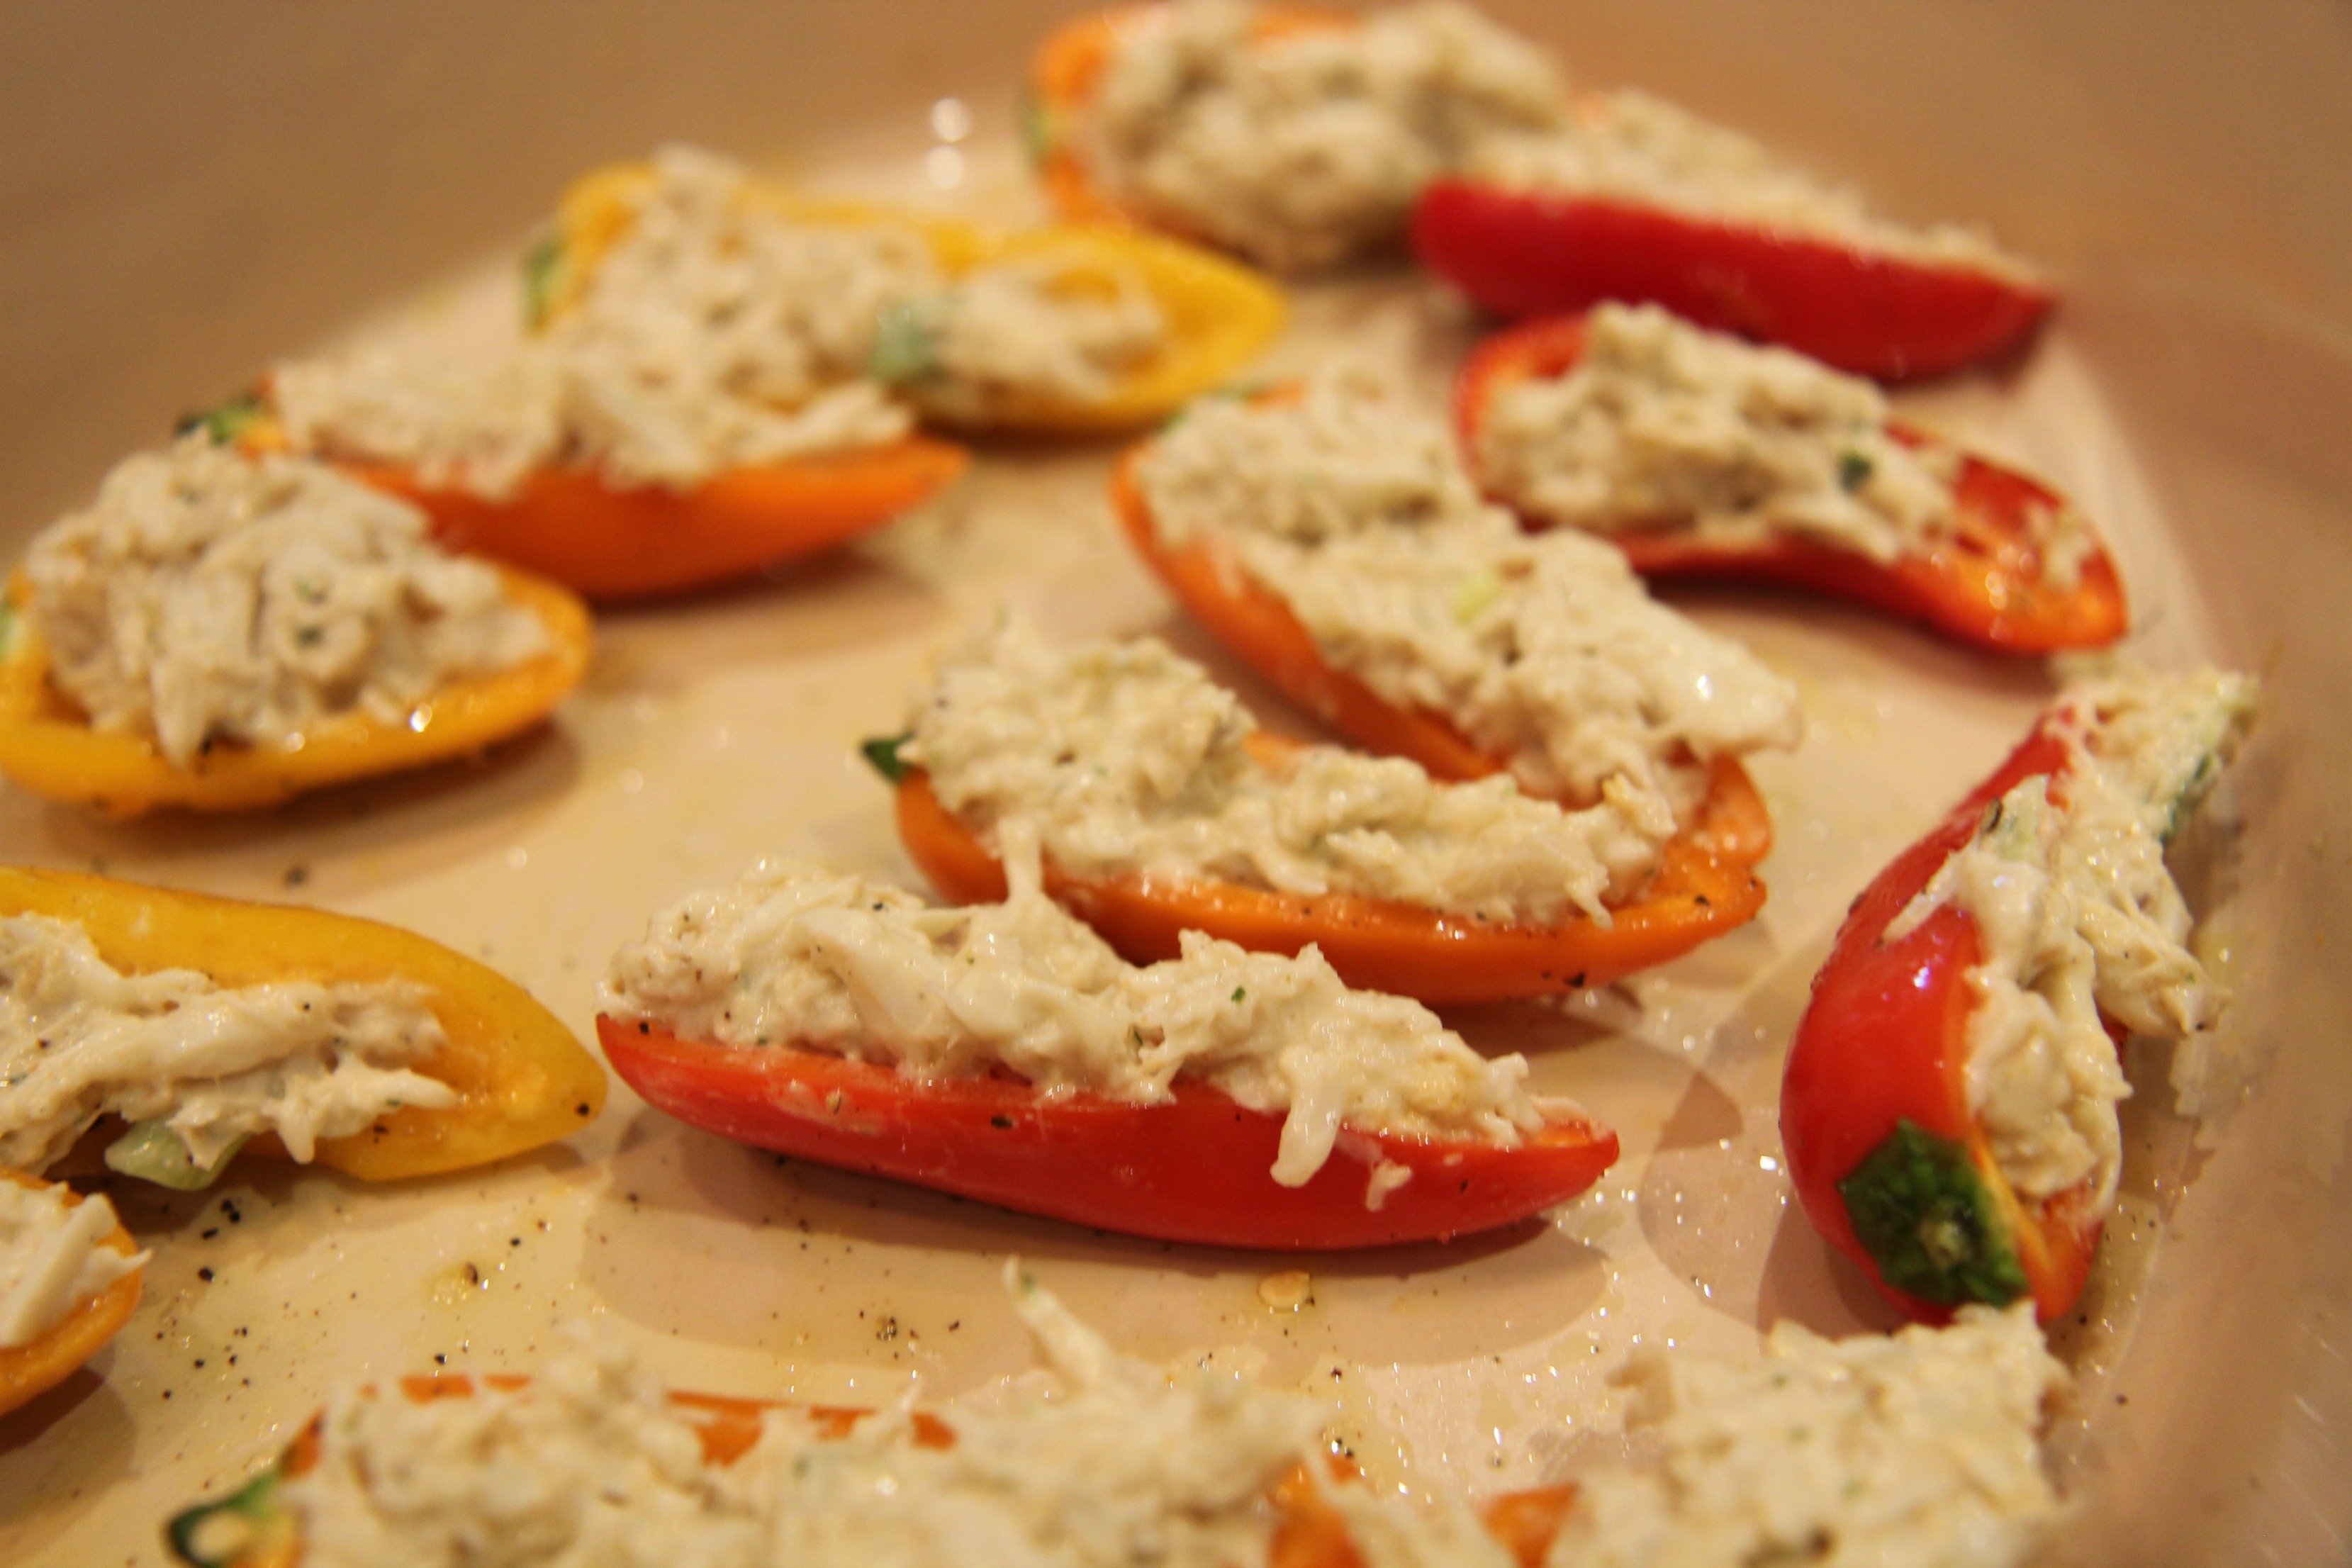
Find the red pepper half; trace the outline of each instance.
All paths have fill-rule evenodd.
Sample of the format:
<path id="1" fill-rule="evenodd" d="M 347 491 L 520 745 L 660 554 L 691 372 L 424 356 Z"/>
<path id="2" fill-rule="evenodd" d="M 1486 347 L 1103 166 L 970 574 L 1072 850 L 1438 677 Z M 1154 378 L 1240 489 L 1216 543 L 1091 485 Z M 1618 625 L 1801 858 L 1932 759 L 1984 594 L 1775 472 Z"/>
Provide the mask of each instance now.
<path id="1" fill-rule="evenodd" d="M 2129 616 L 2118 571 L 2103 544 L 2082 562 L 2078 580 L 2068 585 L 2051 581 L 2032 539 L 2034 514 L 2062 508 L 2064 500 L 2035 480 L 1965 453 L 1955 483 L 1955 529 L 1927 551 L 1887 563 L 1817 541 L 1780 536 L 1732 543 L 1697 539 L 1673 530 L 1628 531 L 1613 538 L 1636 571 L 1650 577 L 1702 576 L 1760 581 L 1816 590 L 1918 619 L 1956 638 L 2003 653 L 2034 654 L 2106 645 L 2128 630 Z M 1465 462 L 1476 472 L 1477 435 L 1494 396 L 1514 383 L 1560 376 L 1583 354 L 1586 321 L 1580 314 L 1523 323 L 1487 339 L 1468 358 L 1457 382 L 1454 412 Z M 1918 447 L 1929 437 L 1897 425 L 1888 431 L 1894 438 Z"/>
<path id="2" fill-rule="evenodd" d="M 1848 372 L 1885 378 L 1927 377 L 1995 356 L 2026 338 L 2054 301 L 2049 290 L 1962 265 L 1916 260 L 1845 243 L 1595 196 L 1507 190 L 1455 177 L 1433 182 L 1419 199 L 1412 220 L 1412 246 L 1421 261 L 1487 310 L 1511 319 L 1580 310 L 1605 300 L 1657 303 L 1696 323 L 1790 346 Z"/>
<path id="3" fill-rule="evenodd" d="M 1965 1301 L 2004 1304 L 2030 1292 L 2044 1322 L 2064 1313 L 2081 1293 L 2099 1236 L 2100 1221 L 2088 1212 L 2089 1184 L 2039 1203 L 2019 1194 L 2002 1176 L 1968 1102 L 1968 1029 L 1975 1001 L 1964 978 L 1981 955 L 1975 921 L 1958 907 L 1942 906 L 1897 941 L 1884 934 L 1947 860 L 1975 837 L 1986 807 L 2031 775 L 2063 776 L 2070 749 L 2046 721 L 1930 834 L 1906 851 L 1866 889 L 1849 912 L 1792 1042 L 1782 1089 L 1780 1128 L 1790 1175 L 1806 1213 L 1824 1238 L 1860 1265 L 1886 1297 L 1911 1318 L 1939 1323 Z"/>
<path id="4" fill-rule="evenodd" d="M 749 1049 L 681 1039 L 656 1026 L 600 1016 L 597 1029 L 611 1065 L 647 1102 L 692 1125 L 740 1142 L 845 1169 L 881 1174 L 1025 1212 L 1130 1235 L 1206 1245 L 1289 1250 L 1334 1250 L 1448 1238 L 1519 1221 L 1568 1200 L 1597 1182 L 1619 1153 L 1616 1135 L 1580 1118 L 1561 1117 L 1515 1147 L 1344 1131 L 1328 1162 L 1301 1187 L 1283 1187 L 1272 1176 L 1283 1116 L 1244 1109 L 1216 1089 L 1180 1080 L 1170 1102 L 1140 1106 L 1096 1095 L 1040 1096 L 1018 1078 L 913 1079 L 885 1065 L 793 1048 Z M 1366 1202 L 1368 1178 L 1383 1161 L 1412 1173 L 1372 1208 Z"/>

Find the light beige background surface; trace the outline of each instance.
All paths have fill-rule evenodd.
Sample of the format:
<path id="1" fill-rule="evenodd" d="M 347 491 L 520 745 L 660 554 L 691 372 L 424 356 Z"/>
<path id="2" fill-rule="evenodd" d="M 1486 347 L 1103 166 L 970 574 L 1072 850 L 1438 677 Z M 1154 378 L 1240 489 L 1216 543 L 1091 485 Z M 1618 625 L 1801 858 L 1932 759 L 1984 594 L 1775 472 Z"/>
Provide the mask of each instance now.
<path id="1" fill-rule="evenodd" d="M 1314 1263 L 1315 1305 L 1279 1312 L 1255 1289 L 1286 1262 L 1119 1241 L 759 1156 L 679 1129 L 626 1095 L 570 1147 L 474 1177 L 378 1188 L 268 1173 L 202 1198 L 124 1203 L 155 1260 L 140 1317 L 87 1375 L 0 1426 L 0 1560 L 154 1561 L 165 1512 L 235 1479 L 294 1429 L 332 1382 L 432 1365 L 531 1366 L 558 1320 L 600 1316 L 683 1384 L 863 1400 L 978 1389 L 1029 1363 L 992 1273 L 1011 1250 L 1136 1353 L 1162 1359 L 1214 1348 L 1271 1381 L 1339 1389 L 1360 1453 L 1384 1482 L 1486 1489 L 1560 1473 L 1610 1448 L 1618 1410 L 1604 1376 L 1637 1338 L 1730 1349 L 1783 1313 L 1831 1330 L 1886 1321 L 1790 1205 L 1773 1124 L 1780 1048 L 1845 900 L 2001 754 L 2051 688 L 2040 668 L 1993 664 L 1849 611 L 1719 591 L 1683 601 L 1801 680 L 1813 728 L 1803 752 L 1758 767 L 1780 826 L 1765 920 L 1624 995 L 1459 1016 L 1482 1047 L 1528 1051 L 1541 1085 L 1577 1093 L 1624 1132 L 1628 1157 L 1594 1194 L 1546 1225 L 1478 1243 Z M 1646 85 L 1858 178 L 1899 213 L 1975 217 L 2058 268 L 2068 297 L 2056 328 L 2020 366 L 1906 397 L 1907 409 L 2058 481 L 2110 529 L 2156 660 L 2220 656 L 2270 678 L 2265 727 L 2223 803 L 2242 821 L 2207 893 L 2244 997 L 2229 1032 L 2267 1071 L 2210 1156 L 2150 1094 L 2133 1106 L 2130 1194 L 2069 1351 L 2086 1375 L 2059 1447 L 2088 1510 L 2072 1552 L 2084 1562 L 2339 1561 L 2351 1512 L 2345 1135 L 2352 1104 L 2347 616 L 2352 595 L 2352 21 L 2341 5 L 1673 4 L 1505 8 L 1559 44 L 1580 80 Z M 242 385 L 258 367 L 412 298 L 433 331 L 486 307 L 455 280 L 510 248 L 572 173 L 667 138 L 695 139 L 802 174 L 1017 217 L 1031 200 L 1008 149 L 1013 82 L 1050 5 L 0 5 L 0 530 L 15 545 L 183 410 Z M 1262 696 L 1182 625 L 1112 535 L 1099 499 L 1108 450 L 994 449 L 963 489 L 856 550 L 740 589 L 607 617 L 594 675 L 551 731 L 476 767 L 341 793 L 249 820 L 110 826 L 0 793 L 0 852 L 236 894 L 301 899 L 406 923 L 505 968 L 586 1035 L 596 973 L 653 909 L 773 847 L 909 877 L 855 741 L 891 726 L 932 650 L 971 616 L 1010 602 L 1065 636 L 1159 628 Z M 1297 369 L 1341 347 L 1438 390 L 1470 330 L 1434 291 L 1400 277 L 1315 289 L 1276 361 Z M 978 116 L 956 159 L 939 158 L 928 108 L 952 93 Z"/>

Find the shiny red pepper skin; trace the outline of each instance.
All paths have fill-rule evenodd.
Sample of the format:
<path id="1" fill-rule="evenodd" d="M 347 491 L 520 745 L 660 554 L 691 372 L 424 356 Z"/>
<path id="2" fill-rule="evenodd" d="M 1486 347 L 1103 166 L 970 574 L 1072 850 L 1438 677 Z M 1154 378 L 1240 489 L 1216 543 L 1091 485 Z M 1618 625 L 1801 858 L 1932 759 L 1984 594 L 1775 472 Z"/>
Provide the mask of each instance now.
<path id="1" fill-rule="evenodd" d="M 1964 1152 L 2044 1322 L 2068 1310 L 2084 1289 L 2100 1226 L 2084 1212 L 2087 1194 L 2079 1188 L 2038 1204 L 2020 1196 L 2000 1175 L 1968 1103 L 1966 1032 L 1974 1003 L 1964 976 L 1980 955 L 1974 920 L 1957 908 L 1943 906 L 1897 941 L 1884 941 L 1885 932 L 1948 858 L 1975 836 L 1986 807 L 2032 774 L 2064 775 L 2069 748 L 2045 721 L 1933 831 L 1903 853 L 1869 886 L 1850 910 L 1792 1042 L 1783 1081 L 1780 1125 L 1790 1176 L 1807 1215 L 1829 1244 L 1858 1263 L 1891 1302 L 1911 1318 L 1934 1323 L 1948 1320 L 1952 1304 L 1927 1300 L 1889 1284 L 1856 1229 L 1842 1184 L 1895 1135 L 1903 1123 Z"/>
<path id="2" fill-rule="evenodd" d="M 1583 310 L 1604 300 L 1657 303 L 1700 325 L 1780 343 L 1849 372 L 1888 380 L 1935 375 L 1996 356 L 2025 340 L 2054 301 L 2050 291 L 1966 267 L 1924 263 L 1835 242 L 1676 214 L 1664 208 L 1562 195 L 1517 192 L 1460 179 L 1440 179 L 1425 189 L 1413 212 L 1412 243 L 1421 261 L 1489 312 L 1512 319 Z"/>
<path id="3" fill-rule="evenodd" d="M 1822 592 L 1919 620 L 1960 641 L 2004 653 L 2030 655 L 2107 645 L 2129 629 L 2129 615 L 2118 570 L 2103 544 L 2082 563 L 2079 582 L 2069 587 L 2044 580 L 2039 554 L 2027 543 L 2033 510 L 2063 506 L 2063 498 L 2036 481 L 1972 455 L 1963 455 L 1955 485 L 1958 525 L 1952 539 L 1926 552 L 1886 563 L 1813 541 L 1783 537 L 1733 543 L 1697 540 L 1671 531 L 1626 532 L 1614 538 L 1636 571 L 1649 577 L 1691 576 L 1758 581 Z M 1522 323 L 1484 341 L 1465 363 L 1454 390 L 1454 418 L 1465 461 L 1476 474 L 1477 433 L 1493 396 L 1516 381 L 1560 376 L 1583 352 L 1585 319 L 1580 314 Z M 1915 445 L 1927 438 L 1896 425 L 1889 434 Z"/>
<path id="4" fill-rule="evenodd" d="M 1617 1136 L 1580 1118 L 1560 1117 L 1517 1147 L 1344 1132 L 1329 1161 L 1301 1187 L 1283 1187 L 1271 1176 L 1282 1116 L 1245 1110 L 1215 1089 L 1180 1081 L 1171 1102 L 1142 1107 L 1092 1095 L 1041 1096 L 1016 1078 L 912 1080 L 888 1067 L 793 1048 L 746 1049 L 682 1039 L 656 1026 L 600 1016 L 597 1030 L 611 1065 L 646 1101 L 684 1121 L 739 1142 L 846 1169 L 882 1174 L 1019 1210 L 1126 1234 L 1216 1246 L 1290 1250 L 1335 1250 L 1447 1238 L 1522 1221 L 1588 1189 L 1617 1158 Z M 1395 1162 L 1413 1175 L 1368 1208 L 1365 1184 L 1375 1161 Z"/>

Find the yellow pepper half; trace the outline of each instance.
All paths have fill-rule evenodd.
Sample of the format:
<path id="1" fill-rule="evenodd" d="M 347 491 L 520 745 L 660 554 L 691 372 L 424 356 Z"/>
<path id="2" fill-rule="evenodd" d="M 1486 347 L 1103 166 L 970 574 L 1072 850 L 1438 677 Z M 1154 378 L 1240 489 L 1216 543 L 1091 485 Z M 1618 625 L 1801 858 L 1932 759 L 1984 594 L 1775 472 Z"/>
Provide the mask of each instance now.
<path id="1" fill-rule="evenodd" d="M 415 1069 L 457 1090 L 457 1101 L 441 1108 L 402 1107 L 360 1133 L 320 1142 L 317 1162 L 363 1180 L 382 1181 L 432 1174 L 486 1163 L 555 1142 L 587 1125 L 604 1105 L 607 1085 L 603 1068 L 557 1018 L 514 982 L 418 934 L 371 921 L 307 909 L 230 900 L 74 873 L 0 867 L 0 916 L 41 915 L 79 925 L 108 964 L 128 973 L 193 968 L 226 988 L 290 981 L 373 983 L 401 978 L 425 986 L 446 1042 Z M 238 1155 L 288 1157 L 274 1136 L 256 1137 Z"/>
<path id="2" fill-rule="evenodd" d="M 120 1331 L 134 1310 L 142 1293 L 144 1269 L 135 1268 L 92 1299 L 77 1306 L 62 1320 L 26 1345 L 0 1349 L 0 1415 L 14 1410 L 68 1378 Z M 137 1249 L 130 1234 L 119 1224 L 102 1244 L 127 1257 Z M 0 1169 L 0 1180 L 37 1190 L 52 1184 L 19 1173 Z M 70 1207 L 89 1200 L 75 1197 Z"/>
<path id="3" fill-rule="evenodd" d="M 500 566 L 509 601 L 537 615 L 551 635 L 551 648 L 514 668 L 454 681 L 395 723 L 352 712 L 327 719 L 282 744 L 219 746 L 184 768 L 173 764 L 145 737 L 94 730 L 78 707 L 50 682 L 47 647 L 24 610 L 30 592 L 21 574 L 10 584 L 8 605 L 0 609 L 0 773 L 32 793 L 124 818 L 163 807 L 223 812 L 262 807 L 323 786 L 403 771 L 479 751 L 542 721 L 583 676 L 593 649 L 589 611 L 574 595 L 551 582 Z"/>
<path id="4" fill-rule="evenodd" d="M 1065 225 L 1007 232 L 860 202 L 803 200 L 775 187 L 759 186 L 755 199 L 780 215 L 807 224 L 898 226 L 923 237 L 945 274 L 953 278 L 987 265 L 1035 257 L 1062 258 L 1064 287 L 1114 291 L 1122 274 L 1139 278 L 1168 321 L 1168 341 L 1150 361 L 1129 372 L 1108 397 L 1083 403 L 1039 396 L 1000 406 L 986 427 L 1009 432 L 1075 435 L 1109 433 L 1152 425 L 1240 370 L 1280 330 L 1285 298 L 1276 286 L 1245 267 L 1178 240 L 1112 225 Z M 656 178 L 651 165 L 637 162 L 597 170 L 577 181 L 559 205 L 554 235 L 529 263 L 532 314 L 542 324 L 575 302 L 604 254 L 628 231 L 640 198 Z"/>

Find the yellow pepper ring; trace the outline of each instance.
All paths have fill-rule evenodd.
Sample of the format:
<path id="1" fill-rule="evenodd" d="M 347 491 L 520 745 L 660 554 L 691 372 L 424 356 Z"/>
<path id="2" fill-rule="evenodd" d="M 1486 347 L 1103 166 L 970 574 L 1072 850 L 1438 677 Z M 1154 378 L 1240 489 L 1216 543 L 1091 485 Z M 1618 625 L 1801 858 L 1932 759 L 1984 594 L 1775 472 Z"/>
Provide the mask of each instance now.
<path id="1" fill-rule="evenodd" d="M 555 584 L 509 568 L 499 567 L 508 599 L 539 616 L 553 638 L 551 649 L 513 668 L 451 682 L 400 721 L 385 722 L 354 711 L 321 721 L 288 743 L 220 747 L 184 768 L 173 765 L 147 739 L 126 733 L 100 731 L 50 683 L 47 647 L 24 612 L 30 590 L 20 574 L 9 584 L 10 624 L 0 634 L 0 773 L 35 794 L 125 818 L 166 805 L 201 811 L 243 810 L 272 805 L 307 790 L 398 772 L 478 752 L 543 720 L 585 673 L 593 645 L 588 611 L 577 597 Z"/>
<path id="2" fill-rule="evenodd" d="M 480 1165 L 555 1142 L 587 1125 L 604 1105 L 607 1080 L 600 1065 L 557 1018 L 517 984 L 424 936 L 379 922 L 308 909 L 223 900 L 74 873 L 0 868 L 0 916 L 35 914 L 79 924 L 108 963 L 127 973 L 195 968 L 226 988 L 289 981 L 373 983 L 401 977 L 423 985 L 447 1038 L 416 1070 L 457 1090 L 460 1099 L 444 1108 L 402 1107 L 358 1134 L 320 1142 L 317 1162 L 366 1181 L 394 1180 Z M 274 1137 L 248 1143 L 244 1154 L 285 1157 Z"/>
<path id="3" fill-rule="evenodd" d="M 1066 225 L 1023 231 L 998 231 L 954 220 L 899 213 L 867 203 L 803 201 L 772 186 L 758 186 L 753 201 L 799 222 L 852 226 L 890 224 L 920 234 L 949 277 L 960 276 L 983 265 L 1038 256 L 1064 260 L 1066 287 L 1114 291 L 1122 273 L 1139 277 L 1169 324 L 1166 342 L 1150 360 L 1128 373 L 1108 397 L 1086 403 L 1038 396 L 1001 405 L 988 417 L 988 428 L 1048 434 L 1092 434 L 1130 429 L 1153 423 L 1240 370 L 1280 329 L 1286 310 L 1281 290 L 1245 267 L 1180 241 L 1113 225 Z M 656 178 L 650 165 L 631 163 L 583 175 L 563 196 L 557 212 L 558 260 L 542 296 L 544 321 L 574 304 L 600 259 L 629 229 L 638 203 Z"/>
<path id="4" fill-rule="evenodd" d="M 0 1415 L 14 1410 L 67 1379 L 120 1331 L 132 1313 L 142 1291 L 143 1268 L 117 1279 L 97 1297 L 78 1306 L 58 1323 L 25 1345 L 0 1349 Z M 100 1243 L 127 1257 L 137 1249 L 130 1234 L 120 1225 Z M 21 1173 L 0 1169 L 0 1180 L 37 1190 L 50 1184 Z M 75 1197 L 74 1207 L 88 1199 Z"/>

